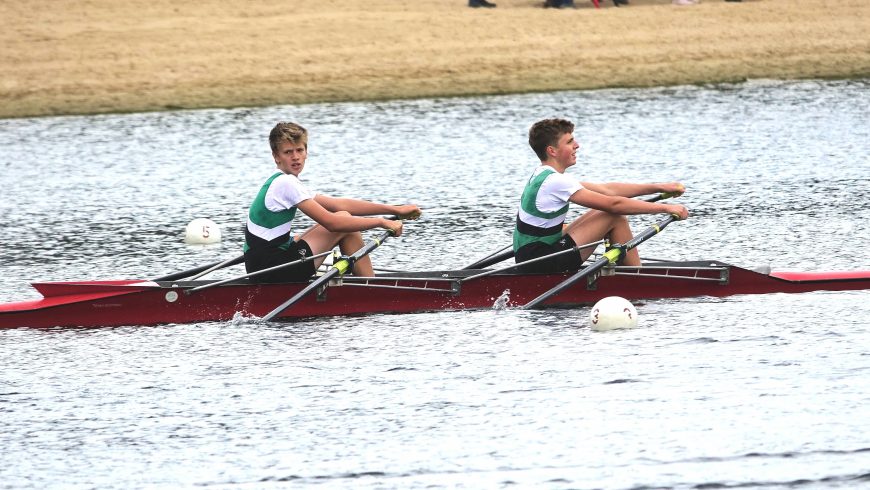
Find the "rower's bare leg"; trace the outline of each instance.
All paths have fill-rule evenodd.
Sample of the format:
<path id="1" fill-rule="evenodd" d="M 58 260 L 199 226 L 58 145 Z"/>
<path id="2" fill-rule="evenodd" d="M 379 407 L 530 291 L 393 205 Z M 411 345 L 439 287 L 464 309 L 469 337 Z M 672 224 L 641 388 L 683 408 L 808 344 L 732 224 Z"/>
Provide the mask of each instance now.
<path id="1" fill-rule="evenodd" d="M 351 232 L 346 234 L 339 242 L 340 249 L 343 255 L 350 255 L 361 249 L 364 245 L 364 241 L 360 232 Z M 368 277 L 375 276 L 371 260 L 367 255 L 354 262 L 353 273 L 355 276 Z"/>
<path id="2" fill-rule="evenodd" d="M 321 225 L 318 224 L 306 230 L 303 234 L 295 237 L 296 240 L 303 239 L 310 247 L 314 255 L 330 250 L 339 245 L 342 254 L 351 255 L 363 247 L 364 241 L 360 232 L 352 232 L 342 233 L 329 231 Z M 354 265 L 353 270 L 354 275 L 370 277 L 374 275 L 370 257 L 366 256 L 357 261 Z M 319 267 L 324 262 L 325 256 L 314 260 L 315 267 Z"/>
<path id="3" fill-rule="evenodd" d="M 580 245 L 597 241 L 609 236 L 611 243 L 624 244 L 633 237 L 627 217 L 596 210 L 590 210 L 568 225 L 564 232 L 570 235 L 576 244 Z M 628 251 L 623 261 L 624 266 L 641 266 L 639 251 L 635 248 Z M 584 261 L 592 254 L 593 249 L 585 249 L 580 252 Z"/>

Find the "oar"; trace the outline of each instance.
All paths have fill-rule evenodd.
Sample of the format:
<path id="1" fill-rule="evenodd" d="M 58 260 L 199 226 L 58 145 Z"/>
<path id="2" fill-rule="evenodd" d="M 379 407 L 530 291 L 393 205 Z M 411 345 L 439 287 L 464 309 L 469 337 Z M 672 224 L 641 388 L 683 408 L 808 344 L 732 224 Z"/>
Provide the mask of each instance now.
<path id="1" fill-rule="evenodd" d="M 329 250 L 318 254 L 311 255 L 301 259 L 281 264 L 268 268 L 259 270 L 242 275 L 226 279 L 213 282 L 203 285 L 184 290 L 185 295 L 189 295 L 196 292 L 233 282 L 282 269 L 294 266 L 322 257 L 333 254 L 333 250 Z"/>
<path id="2" fill-rule="evenodd" d="M 673 221 L 679 219 L 678 216 L 670 215 L 668 217 L 660 221 L 640 234 L 634 237 L 623 245 L 614 247 L 607 251 L 597 260 L 560 283 L 556 286 L 524 305 L 521 309 L 531 309 L 552 297 L 575 283 L 581 279 L 596 273 L 608 265 L 616 263 L 620 257 L 646 240 L 657 234 Z"/>
<path id="3" fill-rule="evenodd" d="M 469 265 L 462 268 L 463 269 L 482 269 L 510 258 L 514 256 L 513 246 L 510 245 L 502 249 Z"/>
<path id="4" fill-rule="evenodd" d="M 244 255 L 239 256 L 234 258 L 216 262 L 187 270 L 171 274 L 154 279 L 155 282 L 160 281 L 172 281 L 184 278 L 206 272 L 204 271 L 210 272 L 217 269 L 241 263 L 244 261 Z"/>
<path id="5" fill-rule="evenodd" d="M 561 250 L 556 252 L 505 267 L 498 269 L 489 269 L 479 273 L 460 278 L 458 282 L 463 283 L 498 273 L 504 273 L 511 270 L 526 267 L 537 262 L 542 262 L 550 260 L 556 257 L 572 253 L 577 253 L 581 250 L 589 248 L 593 248 L 605 242 L 604 240 L 597 241 L 582 245 L 576 245 L 568 249 Z"/>
<path id="6" fill-rule="evenodd" d="M 328 283 L 329 280 L 338 275 L 343 275 L 347 270 L 351 268 L 356 261 L 364 257 L 380 245 L 384 241 L 394 233 L 390 229 L 366 244 L 356 252 L 349 257 L 342 258 L 337 261 L 321 276 L 288 300 L 261 318 L 268 321 L 277 316 L 311 292 Z"/>
<path id="7" fill-rule="evenodd" d="M 485 257 L 469 265 L 462 268 L 463 269 L 482 269 L 492 265 L 496 264 L 513 257 L 514 253 L 512 246 L 508 246 Z M 674 197 L 675 193 L 660 193 L 656 195 L 642 200 L 649 202 L 656 202 L 664 199 L 668 199 Z"/>

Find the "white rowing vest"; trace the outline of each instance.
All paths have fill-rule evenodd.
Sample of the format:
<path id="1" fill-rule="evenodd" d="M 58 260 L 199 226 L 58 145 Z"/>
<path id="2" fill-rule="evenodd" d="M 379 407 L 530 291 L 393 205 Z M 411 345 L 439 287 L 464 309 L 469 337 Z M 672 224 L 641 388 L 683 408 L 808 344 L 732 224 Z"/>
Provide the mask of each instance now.
<path id="1" fill-rule="evenodd" d="M 524 189 L 517 215 L 516 224 L 513 236 L 513 248 L 515 252 L 524 246 L 536 242 L 542 242 L 548 244 L 556 243 L 562 237 L 562 230 L 569 208 L 569 199 L 574 193 L 582 188 L 579 182 L 573 178 L 558 172 L 550 166 L 542 165 L 536 169 L 528 181 Z"/>
<path id="2" fill-rule="evenodd" d="M 288 243 L 292 238 L 292 221 L 295 216 L 298 204 L 305 200 L 314 198 L 316 194 L 305 187 L 297 177 L 283 172 L 277 172 L 265 182 L 250 206 L 246 226 L 247 232 L 257 241 L 261 240 L 268 242 L 278 243 L 279 247 L 286 249 Z M 245 250 L 251 245 L 246 239 Z"/>

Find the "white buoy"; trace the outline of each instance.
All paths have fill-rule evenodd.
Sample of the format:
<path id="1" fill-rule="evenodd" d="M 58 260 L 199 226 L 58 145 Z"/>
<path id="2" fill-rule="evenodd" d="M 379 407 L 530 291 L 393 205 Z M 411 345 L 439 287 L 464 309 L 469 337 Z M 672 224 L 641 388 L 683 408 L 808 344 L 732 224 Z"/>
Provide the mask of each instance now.
<path id="1" fill-rule="evenodd" d="M 590 326 L 593 330 L 602 331 L 617 329 L 627 329 L 636 327 L 638 322 L 638 316 L 635 307 L 627 300 L 621 297 L 615 296 L 610 296 L 600 300 L 595 304 L 590 312 L 589 321 Z"/>
<path id="2" fill-rule="evenodd" d="M 184 242 L 188 244 L 213 244 L 221 241 L 221 231 L 219 226 L 211 220 L 206 218 L 197 218 L 188 223 L 186 229 Z"/>

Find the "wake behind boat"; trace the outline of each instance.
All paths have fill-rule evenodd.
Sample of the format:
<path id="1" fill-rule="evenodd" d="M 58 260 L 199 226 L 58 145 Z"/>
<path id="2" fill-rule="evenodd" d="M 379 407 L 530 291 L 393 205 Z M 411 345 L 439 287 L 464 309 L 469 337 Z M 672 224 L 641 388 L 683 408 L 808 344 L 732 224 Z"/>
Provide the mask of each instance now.
<path id="1" fill-rule="evenodd" d="M 231 281 L 200 280 L 49 282 L 32 284 L 44 298 L 0 305 L 0 328 L 31 327 L 86 327 L 227 321 L 238 315 L 260 318 L 267 315 L 283 302 L 311 285 L 313 281 L 277 284 L 258 284 L 255 277 Z M 456 270 L 389 273 L 375 277 L 338 276 L 330 279 L 277 315 L 279 319 L 382 313 L 404 313 L 491 308 L 499 297 L 509 306 L 524 305 L 563 282 L 570 274 L 529 274 L 489 269 Z M 548 298 L 540 305 L 548 307 L 573 307 L 593 304 L 602 298 L 616 295 L 631 300 L 711 296 L 720 297 L 743 294 L 798 293 L 823 290 L 838 291 L 870 289 L 870 271 L 836 272 L 770 272 L 753 270 L 715 261 L 656 262 L 642 267 L 608 266 Z"/>

